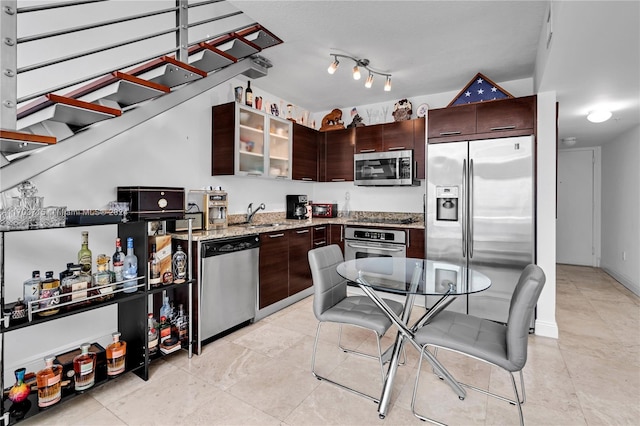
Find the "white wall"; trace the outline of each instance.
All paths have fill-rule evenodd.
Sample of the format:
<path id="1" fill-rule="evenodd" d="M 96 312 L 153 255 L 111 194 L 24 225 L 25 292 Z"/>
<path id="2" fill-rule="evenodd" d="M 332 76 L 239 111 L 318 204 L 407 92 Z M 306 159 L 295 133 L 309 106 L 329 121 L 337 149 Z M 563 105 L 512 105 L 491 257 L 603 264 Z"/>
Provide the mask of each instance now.
<path id="1" fill-rule="evenodd" d="M 602 248 L 601 267 L 620 282 L 635 293 L 640 295 L 640 170 L 640 125 L 617 138 L 602 145 Z M 622 256 L 626 253 L 626 261 Z"/>

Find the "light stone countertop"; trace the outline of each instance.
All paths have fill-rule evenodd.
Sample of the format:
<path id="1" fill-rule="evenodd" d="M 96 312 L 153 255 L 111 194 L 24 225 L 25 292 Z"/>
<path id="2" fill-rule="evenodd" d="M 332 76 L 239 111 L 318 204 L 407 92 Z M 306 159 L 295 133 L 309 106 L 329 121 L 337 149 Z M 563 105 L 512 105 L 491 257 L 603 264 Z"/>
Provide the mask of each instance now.
<path id="1" fill-rule="evenodd" d="M 263 226 L 253 227 L 239 224 L 238 219 L 243 220 L 243 215 L 236 215 L 228 217 L 229 223 L 226 228 L 211 230 L 201 230 L 193 231 L 193 241 L 205 241 L 224 238 L 257 234 L 315 226 L 319 226 L 332 224 L 377 227 L 417 229 L 424 229 L 423 214 L 403 214 L 401 218 L 411 217 L 416 221 L 406 224 L 395 224 L 372 222 L 367 222 L 366 217 L 397 218 L 397 213 L 372 215 L 368 212 L 352 214 L 349 218 L 340 217 L 336 218 L 316 218 L 304 220 L 285 219 L 285 213 L 269 213 L 257 214 L 252 222 L 252 225 L 271 224 L 277 224 L 273 226 Z M 187 232 L 170 233 L 175 240 L 187 240 Z"/>

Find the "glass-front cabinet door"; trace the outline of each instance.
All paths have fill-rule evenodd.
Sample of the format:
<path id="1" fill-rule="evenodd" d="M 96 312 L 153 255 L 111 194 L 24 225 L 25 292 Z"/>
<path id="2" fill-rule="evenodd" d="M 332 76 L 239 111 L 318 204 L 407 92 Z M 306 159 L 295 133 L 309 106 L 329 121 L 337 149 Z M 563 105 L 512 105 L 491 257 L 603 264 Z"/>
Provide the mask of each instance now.
<path id="1" fill-rule="evenodd" d="M 291 179 L 291 156 L 292 152 L 291 135 L 291 122 L 270 115 L 255 109 L 237 104 L 237 114 L 236 169 L 235 174 L 240 175 L 263 176 L 275 178 Z"/>
<path id="2" fill-rule="evenodd" d="M 292 125 L 290 121 L 282 120 L 284 121 L 269 117 L 269 176 L 279 178 L 291 178 L 291 152 L 292 148 L 291 139 L 291 129 Z"/>

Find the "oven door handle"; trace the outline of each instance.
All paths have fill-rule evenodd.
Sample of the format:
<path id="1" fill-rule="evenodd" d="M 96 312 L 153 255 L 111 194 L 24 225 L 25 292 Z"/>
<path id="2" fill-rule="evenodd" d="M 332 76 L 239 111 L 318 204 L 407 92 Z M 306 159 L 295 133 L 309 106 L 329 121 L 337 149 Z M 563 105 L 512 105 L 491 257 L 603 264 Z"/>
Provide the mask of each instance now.
<path id="1" fill-rule="evenodd" d="M 348 246 L 352 248 L 369 249 L 385 251 L 398 252 L 402 251 L 406 248 L 395 248 L 377 247 L 361 245 L 351 243 L 347 243 Z"/>

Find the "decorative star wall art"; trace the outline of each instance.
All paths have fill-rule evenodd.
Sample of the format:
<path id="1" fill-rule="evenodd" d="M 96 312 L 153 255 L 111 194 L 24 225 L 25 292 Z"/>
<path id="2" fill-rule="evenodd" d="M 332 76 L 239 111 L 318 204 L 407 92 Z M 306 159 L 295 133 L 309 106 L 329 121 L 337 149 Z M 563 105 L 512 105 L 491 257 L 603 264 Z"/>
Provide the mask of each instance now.
<path id="1" fill-rule="evenodd" d="M 508 92 L 479 72 L 458 94 L 449 104 L 448 107 L 450 106 L 475 103 L 495 100 L 509 98 L 513 98 L 513 96 Z"/>

